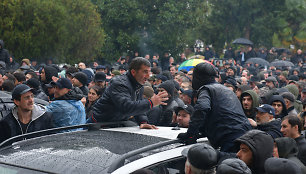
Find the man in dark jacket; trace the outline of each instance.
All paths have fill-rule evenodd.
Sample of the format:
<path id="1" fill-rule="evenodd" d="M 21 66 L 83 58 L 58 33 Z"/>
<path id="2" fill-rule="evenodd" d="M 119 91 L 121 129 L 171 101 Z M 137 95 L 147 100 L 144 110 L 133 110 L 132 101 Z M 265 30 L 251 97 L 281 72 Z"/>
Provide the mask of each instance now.
<path id="1" fill-rule="evenodd" d="M 76 87 L 80 88 L 80 89 L 83 93 L 84 96 L 87 96 L 89 91 L 88 87 L 87 86 L 87 75 L 85 73 L 81 72 L 78 72 L 74 74 L 73 75 L 72 83 L 74 87 Z"/>
<path id="2" fill-rule="evenodd" d="M 274 108 L 270 105 L 266 104 L 264 104 L 256 108 L 257 112 L 256 117 L 256 122 L 252 120 L 249 119 L 250 122 L 253 127 L 259 130 L 266 132 L 274 138 L 282 137 L 283 136 L 280 130 L 281 128 L 281 121 L 278 117 L 278 119 L 273 118 L 275 117 L 275 112 Z"/>
<path id="3" fill-rule="evenodd" d="M 20 84 L 15 87 L 12 93 L 12 98 L 15 104 L 15 106 L 12 110 L 10 114 L 9 114 L 0 121 L 0 132 L 7 132 L 2 136 L 0 136 L 0 142 L 1 142 L 11 137 L 36 131 L 52 128 L 52 114 L 46 111 L 45 107 L 40 105 L 34 104 L 34 96 L 31 88 L 24 84 Z"/>
<path id="4" fill-rule="evenodd" d="M 0 40 L 0 61 L 2 61 L 6 63 L 7 66 L 9 63 L 9 56 L 10 58 L 8 50 L 4 49 L 4 44 L 3 40 Z"/>
<path id="5" fill-rule="evenodd" d="M 193 110 L 195 110 L 192 116 L 187 133 L 182 133 L 178 135 L 178 138 L 182 140 L 186 143 L 193 143 L 198 137 L 199 133 L 207 137 L 213 147 L 216 148 L 221 147 L 221 151 L 228 152 L 237 152 L 239 148 L 233 141 L 252 128 L 247 118 L 244 113 L 240 103 L 235 94 L 231 90 L 215 81 L 217 73 L 214 66 L 208 63 L 201 63 L 196 66 L 193 72 L 193 77 L 192 84 L 193 90 L 197 90 L 197 100 Z"/>
<path id="6" fill-rule="evenodd" d="M 50 97 L 48 91 L 48 85 L 51 81 L 52 83 L 52 77 L 55 76 L 53 77 L 58 77 L 58 73 L 57 69 L 51 66 L 46 66 L 42 68 L 40 72 L 40 77 L 42 88 L 46 94 Z"/>
<path id="7" fill-rule="evenodd" d="M 134 58 L 130 65 L 129 70 L 126 74 L 113 78 L 109 86 L 105 90 L 102 97 L 97 101 L 93 107 L 93 115 L 86 122 L 102 122 L 121 121 L 130 119 L 133 116 L 139 124 L 145 123 L 141 127 L 145 125 L 149 128 L 154 128 L 150 125 L 146 124 L 148 120 L 145 114 L 147 112 L 155 106 L 162 104 L 162 105 L 166 105 L 164 101 L 168 100 L 166 92 L 160 93 L 151 97 L 151 99 L 143 99 L 143 86 L 149 77 L 150 67 L 150 62 L 146 59 L 140 57 Z"/>
<path id="8" fill-rule="evenodd" d="M 301 134 L 302 126 L 302 124 L 298 117 L 293 115 L 289 115 L 289 116 L 284 117 L 282 122 L 281 125 L 281 131 L 285 137 L 289 137 L 294 139 L 296 142 L 298 146 L 299 151 L 298 153 L 298 157 L 305 166 L 306 164 L 306 143 L 305 136 Z"/>
<path id="9" fill-rule="evenodd" d="M 273 151 L 274 143 L 273 139 L 270 135 L 265 132 L 258 130 L 252 130 L 237 139 L 236 142 L 240 143 L 240 149 L 238 153 L 236 154 L 238 158 L 245 162 L 252 172 L 252 174 L 264 174 L 265 172 L 264 166 L 265 160 L 273 156 Z"/>

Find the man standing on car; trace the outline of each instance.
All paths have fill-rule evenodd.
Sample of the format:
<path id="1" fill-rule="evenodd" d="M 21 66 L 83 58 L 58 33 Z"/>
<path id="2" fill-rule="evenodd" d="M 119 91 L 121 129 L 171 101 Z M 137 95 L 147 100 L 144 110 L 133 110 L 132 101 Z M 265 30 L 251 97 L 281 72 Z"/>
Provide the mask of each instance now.
<path id="1" fill-rule="evenodd" d="M 228 152 L 238 152 L 239 146 L 233 142 L 236 139 L 252 128 L 248 120 L 243 111 L 241 104 L 233 91 L 215 81 L 217 74 L 214 66 L 208 63 L 201 63 L 194 67 L 192 84 L 193 90 L 197 90 L 197 100 L 193 110 L 195 110 L 191 118 L 187 132 L 179 134 L 177 137 L 187 144 L 191 143 L 195 143 L 200 133 L 200 136 L 206 136 L 214 148 L 221 147 L 221 151 Z"/>
<path id="2" fill-rule="evenodd" d="M 162 105 L 166 105 L 164 101 L 168 100 L 166 91 L 152 96 L 151 99 L 143 99 L 143 86 L 149 77 L 151 63 L 147 59 L 140 57 L 136 57 L 130 64 L 129 71 L 125 74 L 114 78 L 104 92 L 103 95 L 96 103 L 93 107 L 93 115 L 89 118 L 87 122 L 108 122 L 128 120 L 132 118 L 139 124 L 141 128 L 154 128 L 154 126 L 146 124 L 148 120 L 145 114 L 147 112 L 155 106 L 162 104 Z"/>
<path id="3" fill-rule="evenodd" d="M 52 114 L 46 111 L 45 107 L 34 103 L 34 95 L 31 88 L 24 84 L 20 84 L 15 87 L 12 93 L 12 99 L 14 102 L 15 106 L 9 114 L 0 121 L 0 142 L 1 142 L 11 137 L 36 131 L 52 128 Z"/>

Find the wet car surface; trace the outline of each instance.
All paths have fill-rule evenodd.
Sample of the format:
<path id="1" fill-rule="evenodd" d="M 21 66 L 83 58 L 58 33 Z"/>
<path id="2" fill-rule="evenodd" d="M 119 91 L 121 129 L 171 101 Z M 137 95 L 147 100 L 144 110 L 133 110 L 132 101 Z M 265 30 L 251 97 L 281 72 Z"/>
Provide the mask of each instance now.
<path id="1" fill-rule="evenodd" d="M 139 131 L 138 127 L 133 128 L 129 128 L 124 132 L 115 129 L 105 130 L 80 131 L 50 135 L 21 141 L 0 149 L 0 162 L 17 165 L 17 166 L 34 168 L 45 172 L 64 173 L 107 173 L 107 170 L 113 161 L 120 157 L 122 154 L 153 144 L 168 140 L 170 139 L 156 136 L 133 133 L 133 129 Z M 142 130 L 148 134 L 160 134 L 159 131 L 149 130 Z M 150 153 L 145 153 L 139 156 L 134 156 L 132 160 L 136 160 L 145 156 L 150 155 Z M 160 148 L 161 151 L 167 149 L 172 148 L 176 145 L 170 145 L 172 146 Z M 177 135 L 180 131 L 174 133 L 173 137 Z"/>

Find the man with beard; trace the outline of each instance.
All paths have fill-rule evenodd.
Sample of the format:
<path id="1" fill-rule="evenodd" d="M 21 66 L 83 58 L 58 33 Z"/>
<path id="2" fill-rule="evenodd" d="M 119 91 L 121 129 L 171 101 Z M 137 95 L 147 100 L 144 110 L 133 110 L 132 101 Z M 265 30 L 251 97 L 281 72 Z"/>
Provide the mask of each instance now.
<path id="1" fill-rule="evenodd" d="M 273 139 L 280 137 L 282 137 L 282 133 L 280 132 L 281 126 L 281 120 L 279 119 L 274 119 L 275 114 L 275 110 L 274 109 L 271 105 L 265 104 L 256 107 L 257 112 L 256 117 L 256 122 L 250 119 L 249 120 L 252 126 L 257 129 L 262 131 L 266 132 L 273 137 Z"/>
<path id="2" fill-rule="evenodd" d="M 251 90 L 245 90 L 241 95 L 240 99 L 243 109 L 244 112 L 247 117 L 251 119 L 255 120 L 256 112 L 256 107 L 260 106 L 259 105 L 259 97 L 257 93 L 255 91 Z"/>

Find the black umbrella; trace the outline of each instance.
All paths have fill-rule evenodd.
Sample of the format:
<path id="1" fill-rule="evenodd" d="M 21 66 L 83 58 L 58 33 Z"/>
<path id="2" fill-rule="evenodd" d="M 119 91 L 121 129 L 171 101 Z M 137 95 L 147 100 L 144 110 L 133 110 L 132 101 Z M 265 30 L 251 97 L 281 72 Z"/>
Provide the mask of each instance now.
<path id="1" fill-rule="evenodd" d="M 249 45 L 253 45 L 253 42 L 245 38 L 237 38 L 239 39 L 235 39 L 232 43 L 234 44 Z"/>
<path id="2" fill-rule="evenodd" d="M 257 58 L 251 58 L 246 61 L 246 63 L 251 63 L 258 64 L 264 66 L 269 66 L 270 64 L 270 63 L 262 58 L 261 58 L 255 57 Z"/>
<path id="3" fill-rule="evenodd" d="M 280 67 L 291 67 L 295 65 L 291 62 L 289 61 L 280 60 L 275 61 L 270 63 L 271 66 Z"/>

